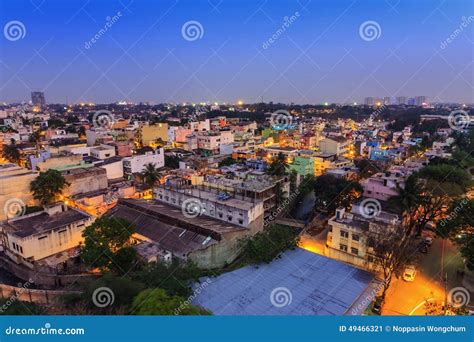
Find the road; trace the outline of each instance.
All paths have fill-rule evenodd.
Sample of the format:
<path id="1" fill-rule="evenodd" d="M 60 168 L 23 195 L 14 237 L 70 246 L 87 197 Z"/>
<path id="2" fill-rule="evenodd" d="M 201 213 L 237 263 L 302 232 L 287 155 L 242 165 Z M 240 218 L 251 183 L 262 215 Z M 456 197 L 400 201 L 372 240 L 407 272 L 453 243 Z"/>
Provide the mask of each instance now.
<path id="1" fill-rule="evenodd" d="M 382 314 L 387 315 L 424 315 L 424 306 L 422 303 L 427 300 L 433 300 L 441 302 L 445 301 L 445 293 L 443 275 L 447 273 L 447 285 L 448 291 L 452 288 L 458 286 L 462 286 L 462 277 L 457 275 L 457 270 L 463 268 L 463 264 L 462 259 L 456 247 L 448 240 L 435 239 L 427 254 L 419 254 L 418 274 L 413 282 L 407 282 L 402 279 L 398 279 L 394 278 L 390 287 L 387 293 L 385 305 L 382 310 Z"/>

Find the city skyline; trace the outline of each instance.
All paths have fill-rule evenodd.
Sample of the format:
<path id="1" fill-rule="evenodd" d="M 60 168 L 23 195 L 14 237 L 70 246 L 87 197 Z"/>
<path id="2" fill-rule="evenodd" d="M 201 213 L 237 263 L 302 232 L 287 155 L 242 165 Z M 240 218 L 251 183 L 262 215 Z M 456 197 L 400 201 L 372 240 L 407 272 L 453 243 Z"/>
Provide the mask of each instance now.
<path id="1" fill-rule="evenodd" d="M 239 7 L 232 1 L 217 2 L 205 1 L 191 5 L 185 2 L 165 1 L 155 4 L 136 2 L 104 1 L 93 6 L 86 1 L 74 1 L 64 4 L 54 1 L 47 1 L 37 5 L 29 1 L 3 2 L 1 18 L 4 31 L 1 47 L 0 77 L 3 81 L 0 91 L 0 102 L 21 102 L 29 99 L 30 91 L 44 91 L 48 103 L 111 103 L 119 101 L 162 103 L 196 103 L 203 102 L 234 103 L 241 101 L 248 103 L 265 102 L 307 104 L 328 103 L 363 103 L 366 96 L 427 96 L 432 103 L 443 102 L 474 103 L 472 87 L 472 41 L 468 38 L 473 29 L 472 17 L 466 10 L 467 0 L 450 1 L 449 7 L 442 2 L 383 2 L 378 6 L 362 1 L 344 1 L 321 5 L 320 1 L 295 2 L 290 5 L 279 2 L 239 2 Z M 20 37 L 7 36 L 7 23 L 21 22 Z"/>

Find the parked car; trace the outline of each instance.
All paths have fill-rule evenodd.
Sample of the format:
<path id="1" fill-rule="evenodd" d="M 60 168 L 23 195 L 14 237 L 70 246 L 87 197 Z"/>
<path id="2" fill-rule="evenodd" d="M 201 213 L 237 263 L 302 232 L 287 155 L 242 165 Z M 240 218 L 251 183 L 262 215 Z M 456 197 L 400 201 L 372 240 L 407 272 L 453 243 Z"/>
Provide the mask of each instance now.
<path id="1" fill-rule="evenodd" d="M 408 282 L 413 282 L 416 276 L 417 270 L 416 272 L 416 268 L 412 265 L 406 267 L 403 273 L 403 279 Z"/>

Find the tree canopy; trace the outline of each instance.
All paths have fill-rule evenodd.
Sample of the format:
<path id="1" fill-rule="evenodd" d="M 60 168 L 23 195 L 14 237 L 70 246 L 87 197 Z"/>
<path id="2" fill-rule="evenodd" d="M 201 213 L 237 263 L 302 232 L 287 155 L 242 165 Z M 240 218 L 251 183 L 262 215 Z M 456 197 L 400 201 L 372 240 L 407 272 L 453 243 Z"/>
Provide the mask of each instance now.
<path id="1" fill-rule="evenodd" d="M 42 205 L 51 204 L 57 200 L 58 195 L 62 194 L 63 189 L 69 184 L 61 174 L 58 170 L 50 169 L 40 173 L 36 179 L 32 181 L 30 185 L 30 189 L 33 194 L 33 198 L 39 201 Z"/>

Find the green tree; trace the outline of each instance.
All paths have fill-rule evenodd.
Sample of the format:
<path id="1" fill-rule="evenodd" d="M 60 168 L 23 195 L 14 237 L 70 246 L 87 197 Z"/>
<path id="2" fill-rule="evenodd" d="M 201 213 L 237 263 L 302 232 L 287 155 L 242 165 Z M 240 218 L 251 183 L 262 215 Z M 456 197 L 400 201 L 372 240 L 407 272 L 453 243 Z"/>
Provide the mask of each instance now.
<path id="1" fill-rule="evenodd" d="M 281 176 L 285 174 L 287 170 L 288 163 L 287 159 L 284 154 L 280 152 L 270 165 L 267 171 L 269 175 Z"/>
<path id="2" fill-rule="evenodd" d="M 141 174 L 142 178 L 145 183 L 150 188 L 152 188 L 160 178 L 159 173 L 154 163 L 148 163 L 144 165 L 144 168 Z"/>
<path id="3" fill-rule="evenodd" d="M 130 244 L 130 239 L 134 231 L 133 226 L 125 219 L 102 216 L 84 230 L 83 235 L 85 239 L 84 244 L 81 248 L 81 258 L 89 268 L 99 268 L 102 272 L 111 271 L 118 274 L 127 274 L 136 264 L 136 251 Z"/>
<path id="4" fill-rule="evenodd" d="M 165 155 L 164 159 L 165 163 L 165 166 L 173 169 L 177 169 L 179 168 L 179 164 L 180 158 L 176 156 L 169 156 Z"/>
<path id="5" fill-rule="evenodd" d="M 16 296 L 14 296 L 7 298 L 0 298 L 0 308 L 3 308 L 0 311 L 0 315 L 38 315 L 45 314 L 44 310 L 38 305 L 34 303 L 20 301 Z"/>
<path id="6" fill-rule="evenodd" d="M 252 263 L 269 263 L 283 252 L 289 249 L 297 247 L 299 242 L 298 232 L 294 229 L 290 227 L 275 224 L 265 227 L 263 231 L 259 232 L 252 237 L 248 237 L 241 240 L 242 254 L 246 261 Z"/>
<path id="7" fill-rule="evenodd" d="M 110 273 L 108 273 L 97 279 L 91 280 L 79 284 L 82 291 L 80 294 L 69 294 L 62 296 L 61 301 L 65 315 L 73 312 L 86 315 L 111 314 L 124 314 L 128 312 L 131 306 L 134 297 L 143 290 L 145 289 L 145 285 L 129 278 L 116 276 Z M 103 307 L 96 306 L 98 302 Z"/>
<path id="8" fill-rule="evenodd" d="M 437 222 L 437 233 L 444 238 L 450 238 L 454 243 L 460 247 L 460 251 L 465 260 L 467 266 L 469 270 L 474 271 L 474 200 L 469 200 L 465 198 L 453 202 L 447 212 L 446 216 Z"/>
<path id="9" fill-rule="evenodd" d="M 43 205 L 49 204 L 53 203 L 62 192 L 65 187 L 70 185 L 61 174 L 58 170 L 51 169 L 44 172 L 40 172 L 37 178 L 30 183 L 30 190 L 33 194 L 33 198 L 39 201 Z"/>
<path id="10" fill-rule="evenodd" d="M 133 301 L 131 312 L 131 314 L 140 315 L 211 315 L 211 313 L 205 309 L 201 307 L 191 305 L 187 299 L 177 296 L 169 296 L 164 289 L 156 288 L 154 289 L 147 289 L 138 294 Z"/>
<path id="11" fill-rule="evenodd" d="M 3 148 L 3 154 L 2 152 L 3 158 L 4 158 L 12 163 L 18 163 L 20 159 L 21 154 L 18 148 L 15 144 L 11 144 L 9 145 L 5 145 Z"/>
<path id="12" fill-rule="evenodd" d="M 233 165 L 233 164 L 237 163 L 237 160 L 234 160 L 232 157 L 228 157 L 219 162 L 218 166 L 220 167 Z"/>
<path id="13" fill-rule="evenodd" d="M 326 174 L 316 178 L 314 184 L 315 198 L 316 196 L 315 206 L 317 210 L 330 214 L 333 214 L 337 208 L 342 207 L 349 208 L 354 200 L 360 197 L 362 193 L 362 186 L 357 182 L 337 178 L 331 175 Z"/>
<path id="14" fill-rule="evenodd" d="M 149 286 L 154 287 L 159 287 L 166 290 L 167 294 L 188 297 L 191 293 L 191 283 L 198 280 L 203 275 L 203 271 L 198 268 L 196 264 L 190 261 L 183 262 L 176 258 L 170 263 L 157 262 L 147 264 L 142 269 L 132 273 L 132 277 L 138 281 L 145 283 Z"/>

